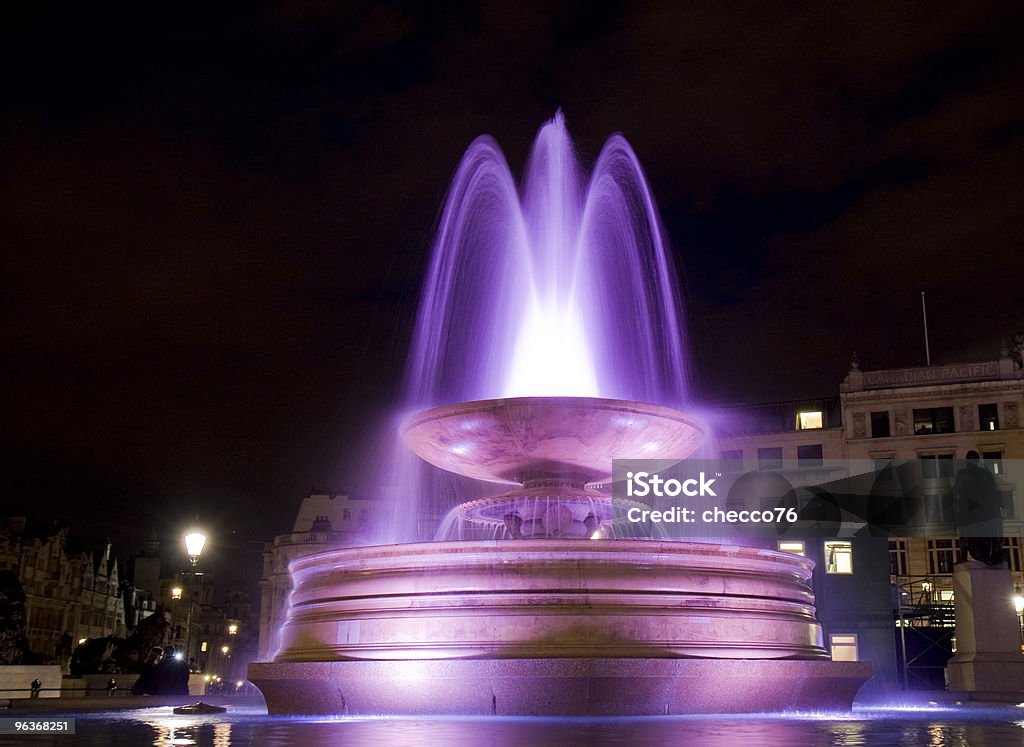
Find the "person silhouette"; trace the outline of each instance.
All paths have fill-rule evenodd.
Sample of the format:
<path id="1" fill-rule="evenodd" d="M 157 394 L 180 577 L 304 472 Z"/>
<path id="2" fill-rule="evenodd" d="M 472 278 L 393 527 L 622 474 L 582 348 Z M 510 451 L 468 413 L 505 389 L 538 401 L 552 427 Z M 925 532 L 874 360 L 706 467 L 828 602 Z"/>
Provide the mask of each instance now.
<path id="1" fill-rule="evenodd" d="M 1000 495 L 993 475 L 980 464 L 980 457 L 977 451 L 967 451 L 965 466 L 956 475 L 953 490 L 957 530 L 959 541 L 961 562 L 967 560 L 968 555 L 990 566 L 997 566 L 1003 562 L 1003 533 Z"/>
<path id="2" fill-rule="evenodd" d="M 131 689 L 133 695 L 153 695 L 158 692 L 157 673 L 157 668 L 164 652 L 158 647 L 152 647 L 144 663 L 138 679 Z"/>

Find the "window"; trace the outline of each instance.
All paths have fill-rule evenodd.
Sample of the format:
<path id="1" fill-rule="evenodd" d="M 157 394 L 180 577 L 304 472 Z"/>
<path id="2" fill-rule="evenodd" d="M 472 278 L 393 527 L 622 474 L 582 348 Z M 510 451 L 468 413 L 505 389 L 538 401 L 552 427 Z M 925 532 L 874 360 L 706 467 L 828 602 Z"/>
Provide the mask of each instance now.
<path id="1" fill-rule="evenodd" d="M 203 653 L 207 652 L 208 648 L 208 641 L 203 641 L 201 642 L 200 651 Z"/>
<path id="2" fill-rule="evenodd" d="M 758 448 L 758 468 L 763 470 L 772 469 L 782 469 L 782 447 L 771 447 L 769 448 Z"/>
<path id="3" fill-rule="evenodd" d="M 726 511 L 740 511 L 746 508 L 745 498 L 741 496 L 735 496 L 731 495 L 726 497 Z"/>
<path id="4" fill-rule="evenodd" d="M 801 445 L 797 447 L 798 466 L 808 468 L 822 466 L 823 460 L 823 448 L 820 443 L 815 445 Z"/>
<path id="5" fill-rule="evenodd" d="M 873 455 L 872 458 L 873 470 L 877 473 L 881 473 L 891 469 L 893 465 L 893 461 L 894 457 L 892 455 L 884 456 Z M 883 477 L 883 479 L 892 479 L 892 474 L 888 474 Z"/>
<path id="6" fill-rule="evenodd" d="M 871 437 L 874 438 L 890 437 L 890 421 L 888 411 L 880 411 L 878 412 L 871 412 Z"/>
<path id="7" fill-rule="evenodd" d="M 742 472 L 743 468 L 743 450 L 724 450 L 720 452 L 721 467 L 723 472 Z"/>
<path id="8" fill-rule="evenodd" d="M 826 574 L 853 574 L 852 561 L 852 546 L 851 542 L 845 541 L 826 541 L 824 544 L 826 567 Z"/>
<path id="9" fill-rule="evenodd" d="M 913 410 L 914 418 L 914 429 L 915 435 L 941 434 L 955 432 L 953 410 L 951 406 L 941 408 L 919 409 Z"/>
<path id="10" fill-rule="evenodd" d="M 923 496 L 925 505 L 926 519 L 927 523 L 934 523 L 955 522 L 955 516 L 954 501 L 952 492 L 947 491 L 940 493 L 927 493 Z"/>
<path id="11" fill-rule="evenodd" d="M 1016 537 L 1005 538 L 1004 543 L 1003 551 L 1009 570 L 1016 573 L 1021 572 L 1022 564 L 1020 540 Z"/>
<path id="12" fill-rule="evenodd" d="M 343 509 L 343 520 L 349 520 L 352 518 L 352 514 L 351 509 L 345 508 L 347 509 Z"/>
<path id="13" fill-rule="evenodd" d="M 932 455 L 923 455 L 919 457 L 922 463 L 922 477 L 927 479 L 934 478 L 948 478 L 954 476 L 954 467 L 953 454 L 934 454 Z"/>
<path id="14" fill-rule="evenodd" d="M 806 556 L 804 541 L 784 540 L 779 540 L 777 546 L 779 551 L 802 556 Z"/>
<path id="15" fill-rule="evenodd" d="M 853 662 L 858 661 L 858 638 L 856 634 L 829 634 L 830 642 L 831 656 L 833 661 L 840 661 Z"/>
<path id="16" fill-rule="evenodd" d="M 979 424 L 979 429 L 983 431 L 992 431 L 999 430 L 998 407 L 994 402 L 990 404 L 983 404 L 978 406 Z"/>
<path id="17" fill-rule="evenodd" d="M 1014 496 L 1013 489 L 999 490 L 1001 501 L 1002 515 L 1004 519 L 1015 519 Z"/>
<path id="18" fill-rule="evenodd" d="M 982 457 L 984 465 L 993 475 L 999 475 L 1003 474 L 1003 465 L 1002 463 L 1003 455 L 1001 451 L 989 450 L 982 450 Z"/>
<path id="19" fill-rule="evenodd" d="M 952 574 L 955 560 L 954 543 L 954 539 L 927 539 L 929 574 Z"/>
<path id="20" fill-rule="evenodd" d="M 903 539 L 889 541 L 890 574 L 894 576 L 908 576 L 908 565 L 907 542 Z"/>
<path id="21" fill-rule="evenodd" d="M 803 411 L 798 413 L 797 420 L 797 430 L 819 429 L 823 428 L 823 411 Z"/>

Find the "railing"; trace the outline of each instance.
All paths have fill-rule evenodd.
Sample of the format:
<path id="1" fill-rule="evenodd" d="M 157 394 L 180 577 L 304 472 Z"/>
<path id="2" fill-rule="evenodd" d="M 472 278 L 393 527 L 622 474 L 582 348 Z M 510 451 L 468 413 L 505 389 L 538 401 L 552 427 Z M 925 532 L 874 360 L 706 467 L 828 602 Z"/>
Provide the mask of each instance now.
<path id="1" fill-rule="evenodd" d="M 905 689 L 945 689 L 945 665 L 952 653 L 955 640 L 955 614 L 953 598 L 943 599 L 940 595 L 940 578 L 935 576 L 901 577 L 907 579 L 895 587 L 896 593 L 894 617 L 899 635 L 901 685 Z"/>
<path id="2" fill-rule="evenodd" d="M 113 688 L 108 687 L 101 689 L 95 688 L 69 687 L 34 687 L 30 686 L 24 688 L 0 687 L 0 692 L 7 693 L 23 693 L 23 695 L 6 695 L 0 698 L 0 709 L 12 709 L 14 701 L 26 699 L 32 700 L 41 698 L 43 693 L 59 693 L 58 697 L 66 697 L 63 693 L 68 692 L 70 697 L 80 697 L 104 695 L 108 697 L 113 697 L 119 693 L 131 695 L 131 689 L 118 686 Z"/>

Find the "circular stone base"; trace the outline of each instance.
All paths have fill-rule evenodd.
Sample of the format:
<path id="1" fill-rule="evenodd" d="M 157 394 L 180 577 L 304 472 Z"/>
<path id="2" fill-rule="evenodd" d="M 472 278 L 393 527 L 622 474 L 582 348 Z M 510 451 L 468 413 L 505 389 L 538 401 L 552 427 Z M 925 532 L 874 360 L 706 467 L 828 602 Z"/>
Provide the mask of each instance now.
<path id="1" fill-rule="evenodd" d="M 734 659 L 828 659 L 809 584 L 814 563 L 804 558 L 779 552 L 724 544 L 630 540 L 526 540 L 445 542 L 338 549 L 298 558 L 290 564 L 293 584 L 288 618 L 281 630 L 277 663 L 361 660 L 580 658 L 672 659 L 683 657 Z"/>
<path id="2" fill-rule="evenodd" d="M 871 674 L 871 663 L 863 662 L 675 659 L 526 659 L 363 661 L 252 663 L 247 677 L 263 692 L 270 715 L 485 715 L 508 716 L 650 716 L 696 714 L 850 710 L 857 691 Z"/>

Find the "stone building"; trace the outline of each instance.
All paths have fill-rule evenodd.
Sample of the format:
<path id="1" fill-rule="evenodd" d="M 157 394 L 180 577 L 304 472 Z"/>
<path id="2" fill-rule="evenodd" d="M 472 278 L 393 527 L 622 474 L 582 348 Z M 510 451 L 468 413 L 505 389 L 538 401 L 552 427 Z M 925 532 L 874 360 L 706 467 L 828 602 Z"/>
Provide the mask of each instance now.
<path id="1" fill-rule="evenodd" d="M 954 646 L 953 571 L 957 549 L 952 490 L 954 475 L 969 451 L 977 451 L 996 480 L 1002 497 L 1006 558 L 1018 588 L 1023 587 L 1021 500 L 1017 463 L 1024 455 L 1024 432 L 1019 419 L 1024 402 L 1024 373 L 1005 347 L 995 361 L 881 370 L 863 370 L 855 360 L 836 397 L 722 409 L 715 415 L 721 458 L 740 461 L 744 470 L 780 470 L 795 486 L 826 485 L 862 473 L 880 475 L 887 465 L 905 465 L 913 476 L 914 521 L 902 530 L 880 538 L 865 530 L 843 539 L 818 538 L 778 543 L 778 548 L 802 553 L 816 560 L 814 587 L 825 640 L 835 657 L 873 660 L 880 687 L 942 687 L 942 669 Z"/>
<path id="2" fill-rule="evenodd" d="M 68 527 L 57 523 L 44 522 L 24 517 L 7 517 L 0 520 L 0 570 L 10 570 L 17 574 L 26 596 L 26 632 L 31 650 L 46 660 L 55 659 L 58 644 L 65 633 L 69 633 L 73 641 L 125 633 L 125 615 L 117 560 L 108 541 L 91 545 L 69 535 Z"/>
<path id="3" fill-rule="evenodd" d="M 278 632 L 286 617 L 291 584 L 288 566 L 295 558 L 339 547 L 364 544 L 372 515 L 374 501 L 354 498 L 341 493 L 312 491 L 301 503 L 291 532 L 276 536 L 272 542 L 265 543 L 263 555 L 263 574 L 260 582 L 261 590 L 257 660 L 266 661 L 271 660 L 279 645 Z"/>

